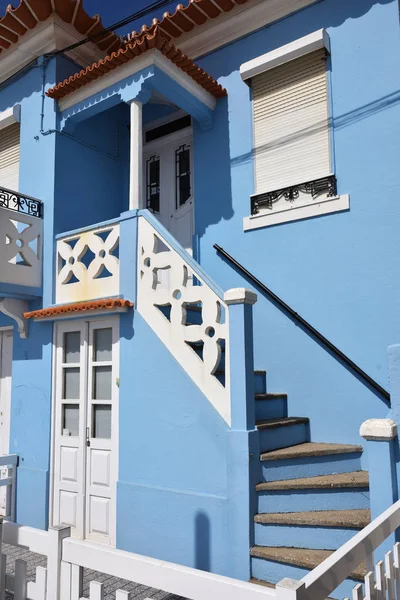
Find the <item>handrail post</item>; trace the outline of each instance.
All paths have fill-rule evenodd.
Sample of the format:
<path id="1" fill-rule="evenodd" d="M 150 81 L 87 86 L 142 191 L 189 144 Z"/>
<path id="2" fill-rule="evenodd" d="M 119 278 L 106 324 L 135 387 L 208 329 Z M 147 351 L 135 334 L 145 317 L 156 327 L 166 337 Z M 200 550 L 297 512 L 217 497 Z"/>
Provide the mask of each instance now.
<path id="1" fill-rule="evenodd" d="M 301 581 L 296 580 L 288 578 L 285 578 L 276 584 L 276 600 L 303 600 L 305 597 L 305 584 Z"/>
<path id="2" fill-rule="evenodd" d="M 53 600 L 60 600 L 62 553 L 62 542 L 65 538 L 70 537 L 70 526 L 60 525 L 48 529 L 49 541 L 49 548 L 47 564 L 48 573 L 47 588 L 47 598 Z"/>
<path id="3" fill-rule="evenodd" d="M 362 424 L 360 430 L 360 434 L 367 442 L 367 454 L 369 477 L 371 520 L 375 519 L 395 502 L 398 500 L 398 491 L 396 471 L 396 464 L 394 446 L 397 441 L 397 425 L 395 421 L 390 419 L 369 419 Z M 380 554 L 383 554 L 383 550 L 390 550 L 393 546 L 395 542 L 395 537 L 393 533 L 385 541 L 380 550 Z"/>
<path id="4" fill-rule="evenodd" d="M 225 367 L 229 370 L 229 379 L 231 418 L 231 427 L 228 433 L 228 496 L 229 508 L 231 563 L 230 576 L 245 580 L 250 580 L 250 558 L 249 549 L 253 543 L 251 521 L 255 513 L 254 498 L 252 492 L 256 483 L 259 452 L 258 433 L 255 429 L 255 425 L 253 333 L 253 305 L 257 300 L 256 294 L 244 288 L 230 289 L 223 296 L 229 310 L 229 359 Z"/>

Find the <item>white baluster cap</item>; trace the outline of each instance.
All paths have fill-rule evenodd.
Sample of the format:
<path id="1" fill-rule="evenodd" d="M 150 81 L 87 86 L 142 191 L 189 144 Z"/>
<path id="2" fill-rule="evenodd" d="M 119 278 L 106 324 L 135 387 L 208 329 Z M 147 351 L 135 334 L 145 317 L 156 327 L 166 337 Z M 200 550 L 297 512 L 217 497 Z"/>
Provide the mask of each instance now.
<path id="1" fill-rule="evenodd" d="M 396 437 L 397 433 L 397 425 L 395 421 L 390 419 L 370 419 L 361 424 L 360 430 L 360 435 L 367 440 L 386 441 L 390 440 Z"/>
<path id="2" fill-rule="evenodd" d="M 249 304 L 254 305 L 257 301 L 257 294 L 248 289 L 244 288 L 233 288 L 225 292 L 224 296 L 224 300 L 227 305 L 238 304 Z"/>

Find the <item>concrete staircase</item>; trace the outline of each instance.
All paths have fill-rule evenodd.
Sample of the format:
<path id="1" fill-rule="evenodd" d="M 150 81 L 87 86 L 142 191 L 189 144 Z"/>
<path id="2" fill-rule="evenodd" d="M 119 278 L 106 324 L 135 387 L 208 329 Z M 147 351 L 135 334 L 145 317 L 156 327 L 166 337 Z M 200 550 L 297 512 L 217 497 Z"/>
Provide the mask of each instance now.
<path id="1" fill-rule="evenodd" d="M 361 470 L 362 446 L 325 443 L 311 443 L 308 418 L 288 416 L 286 394 L 267 394 L 265 372 L 257 371 L 256 376 L 256 413 L 257 427 L 260 433 L 260 481 L 255 487 L 257 513 L 254 517 L 254 545 L 251 549 L 251 561 L 253 582 L 272 585 L 284 578 L 300 579 L 310 570 L 314 568 L 370 521 L 368 472 Z M 362 566 L 352 574 L 352 580 L 345 581 L 338 589 L 338 595 L 351 595 L 351 587 L 366 574 Z"/>

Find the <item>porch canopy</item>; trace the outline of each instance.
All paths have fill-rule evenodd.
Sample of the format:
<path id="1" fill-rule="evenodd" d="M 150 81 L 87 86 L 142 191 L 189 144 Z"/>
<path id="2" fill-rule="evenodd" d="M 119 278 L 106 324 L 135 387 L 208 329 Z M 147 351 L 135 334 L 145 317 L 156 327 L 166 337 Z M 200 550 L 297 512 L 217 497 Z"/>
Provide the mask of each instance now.
<path id="1" fill-rule="evenodd" d="M 212 118 L 217 99 L 226 96 L 226 90 L 216 81 L 172 44 L 158 27 L 151 33 L 144 32 L 139 39 L 133 39 L 117 52 L 113 53 L 60 83 L 46 92 L 47 96 L 58 101 L 60 130 L 73 130 L 78 123 L 123 102 L 131 105 L 130 209 L 141 208 L 141 178 L 143 141 L 142 136 L 142 105 L 147 102 L 154 93 L 159 94 L 195 119 L 203 130 L 212 127 Z"/>

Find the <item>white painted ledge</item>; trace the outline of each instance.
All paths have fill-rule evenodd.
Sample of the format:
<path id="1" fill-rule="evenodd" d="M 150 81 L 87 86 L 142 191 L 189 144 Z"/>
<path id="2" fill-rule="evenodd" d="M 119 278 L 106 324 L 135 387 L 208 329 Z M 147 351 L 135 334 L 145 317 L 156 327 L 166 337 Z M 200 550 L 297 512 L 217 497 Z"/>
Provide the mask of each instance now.
<path id="1" fill-rule="evenodd" d="M 330 40 L 326 30 L 321 29 L 301 38 L 247 62 L 242 64 L 240 68 L 240 73 L 243 80 L 247 80 L 255 76 L 286 63 L 317 50 L 324 48 L 330 53 Z"/>
<path id="2" fill-rule="evenodd" d="M 257 294 L 248 289 L 244 288 L 234 288 L 225 292 L 224 296 L 224 300 L 227 305 L 240 304 L 249 304 L 254 305 L 257 301 Z"/>
<path id="3" fill-rule="evenodd" d="M 349 210 L 350 206 L 350 198 L 348 194 L 333 197 L 329 197 L 310 203 L 299 205 L 295 201 L 286 207 L 279 209 L 272 209 L 267 212 L 263 211 L 256 215 L 243 218 L 243 229 L 247 231 L 293 221 L 300 220 L 342 211 Z"/>
<path id="4" fill-rule="evenodd" d="M 21 108 L 19 104 L 18 104 L 4 111 L 0 112 L 0 130 L 1 130 L 20 121 Z"/>
<path id="5" fill-rule="evenodd" d="M 362 424 L 360 428 L 360 434 L 363 438 L 367 440 L 384 441 L 389 441 L 397 436 L 397 426 L 396 422 L 390 419 L 369 419 Z"/>

